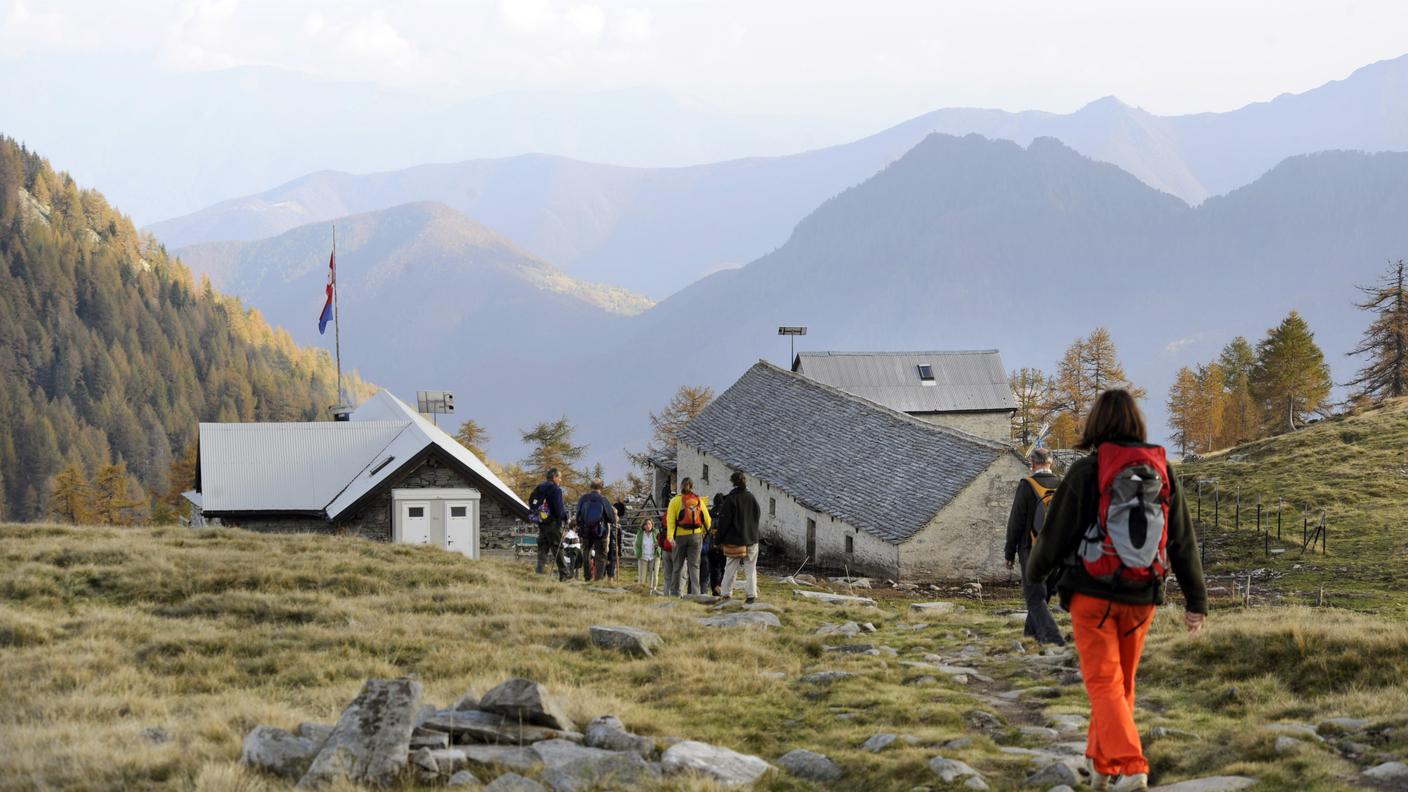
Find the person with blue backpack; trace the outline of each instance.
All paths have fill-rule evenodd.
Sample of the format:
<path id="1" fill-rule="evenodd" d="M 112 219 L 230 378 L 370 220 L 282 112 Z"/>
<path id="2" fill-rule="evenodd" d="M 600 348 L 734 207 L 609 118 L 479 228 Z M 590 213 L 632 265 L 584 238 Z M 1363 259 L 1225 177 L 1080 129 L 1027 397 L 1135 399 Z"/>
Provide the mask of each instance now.
<path id="1" fill-rule="evenodd" d="M 544 574 L 547 559 L 552 558 L 558 572 L 559 580 L 566 580 L 570 575 L 562 550 L 562 531 L 568 520 L 561 485 L 561 474 L 555 467 L 547 471 L 544 481 L 537 485 L 529 497 L 529 522 L 538 525 L 536 574 Z"/>
<path id="2" fill-rule="evenodd" d="M 1008 523 L 1005 556 L 1007 569 L 1013 569 L 1015 560 L 1020 560 L 1020 568 L 1024 570 L 1033 545 L 1044 524 L 1047 511 L 1061 480 L 1052 470 L 1052 452 L 1043 448 L 1036 448 L 1028 455 L 1033 474 L 1018 483 Z M 1066 643 L 1048 607 L 1050 591 L 1047 581 L 1037 584 L 1027 583 L 1024 578 L 1022 586 L 1027 612 L 1023 635 L 1034 638 L 1038 643 L 1062 646 Z"/>
<path id="3" fill-rule="evenodd" d="M 1092 709 L 1086 751 L 1091 788 L 1124 792 L 1147 789 L 1149 768 L 1135 721 L 1135 676 L 1156 607 L 1164 602 L 1166 574 L 1173 572 L 1185 602 L 1184 624 L 1192 637 L 1203 627 L 1208 603 L 1196 537 L 1181 484 L 1168 464 L 1163 447 L 1147 444 L 1145 422 L 1132 395 L 1120 388 L 1102 392 L 1093 405 L 1077 447 L 1092 453 L 1073 464 L 1057 490 L 1024 572 L 1028 583 L 1042 582 L 1059 566 L 1063 572 L 1057 587 L 1063 605 L 1070 612 L 1081 671 Z"/>
<path id="4" fill-rule="evenodd" d="M 591 580 L 598 581 L 607 576 L 609 543 L 617 518 L 616 510 L 603 493 L 604 483 L 599 479 L 591 481 L 590 491 L 581 496 L 577 504 L 576 517 L 579 532 L 584 542 L 584 558 L 592 558 L 588 563 Z"/>

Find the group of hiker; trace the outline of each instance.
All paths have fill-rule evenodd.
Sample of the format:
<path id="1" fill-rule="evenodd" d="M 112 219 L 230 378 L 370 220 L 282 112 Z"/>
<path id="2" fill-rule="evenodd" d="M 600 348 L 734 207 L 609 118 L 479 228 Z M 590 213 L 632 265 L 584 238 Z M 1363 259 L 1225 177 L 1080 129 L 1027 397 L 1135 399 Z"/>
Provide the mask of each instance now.
<path id="1" fill-rule="evenodd" d="M 653 595 L 710 594 L 730 598 L 741 571 L 747 603 L 757 600 L 756 571 L 759 547 L 760 505 L 747 487 L 747 475 L 736 471 L 731 477 L 733 489 L 710 500 L 695 492 L 692 478 L 682 479 L 678 495 L 664 491 L 666 507 L 659 522 L 651 515 L 643 516 L 633 539 L 638 581 Z M 560 471 L 552 469 L 529 496 L 530 518 L 538 524 L 537 572 L 543 574 L 551 561 L 560 580 L 573 579 L 580 570 L 587 580 L 615 580 L 622 560 L 622 527 L 627 509 L 625 503 L 609 503 L 600 480 L 591 481 L 590 490 L 579 499 L 575 511 L 569 515 L 563 496 Z"/>
<path id="2" fill-rule="evenodd" d="M 1066 644 L 1047 603 L 1053 590 L 1059 597 L 1059 607 L 1068 613 L 1091 709 L 1086 755 L 1092 789 L 1126 792 L 1147 789 L 1149 766 L 1135 722 L 1135 676 L 1156 608 L 1165 601 L 1165 576 L 1172 571 L 1185 601 L 1184 623 L 1191 636 L 1200 631 L 1209 608 L 1197 542 L 1181 485 L 1170 472 L 1163 447 L 1148 444 L 1145 422 L 1132 395 L 1120 389 L 1103 392 L 1093 405 L 1076 448 L 1090 453 L 1072 464 L 1063 479 L 1053 474 L 1051 452 L 1037 448 L 1028 456 L 1033 474 L 1019 483 L 1008 522 L 1005 556 L 1008 569 L 1019 563 L 1027 612 L 1024 632 L 1041 643 Z"/>
<path id="3" fill-rule="evenodd" d="M 1175 576 L 1185 601 L 1184 623 L 1190 636 L 1201 630 L 1209 606 L 1196 539 L 1182 487 L 1169 468 L 1164 448 L 1147 443 L 1146 424 L 1133 397 L 1123 389 L 1104 391 L 1093 404 L 1076 448 L 1089 453 L 1072 463 L 1063 479 L 1054 473 L 1052 453 L 1038 448 L 1028 454 L 1032 473 L 1018 484 L 1006 531 L 1005 558 L 1008 569 L 1019 566 L 1027 611 L 1025 633 L 1040 643 L 1062 645 L 1073 639 L 1091 706 L 1086 756 L 1092 789 L 1125 792 L 1147 788 L 1149 767 L 1135 723 L 1135 677 L 1156 607 L 1164 603 L 1166 574 Z M 641 519 L 634 546 L 639 581 L 650 593 L 731 595 L 740 570 L 744 574 L 747 602 L 756 600 L 760 509 L 743 472 L 734 472 L 731 492 L 715 495 L 712 502 L 694 491 L 694 481 L 684 477 L 678 494 L 662 491 L 663 525 L 650 516 Z M 570 516 L 564 506 L 558 471 L 552 469 L 528 501 L 539 528 L 538 571 L 552 558 L 563 580 L 575 572 L 561 549 L 565 527 L 582 535 L 582 564 L 589 579 L 614 578 L 620 559 L 620 527 L 626 509 L 609 504 L 596 480 Z M 1072 633 L 1064 637 L 1048 605 L 1053 592 L 1071 619 Z"/>

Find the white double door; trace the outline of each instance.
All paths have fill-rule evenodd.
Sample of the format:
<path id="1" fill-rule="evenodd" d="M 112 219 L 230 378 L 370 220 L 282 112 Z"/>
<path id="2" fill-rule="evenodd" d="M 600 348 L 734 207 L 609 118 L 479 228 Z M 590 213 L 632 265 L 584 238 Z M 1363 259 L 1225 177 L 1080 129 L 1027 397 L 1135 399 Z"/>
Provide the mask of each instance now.
<path id="1" fill-rule="evenodd" d="M 398 543 L 430 545 L 461 554 L 473 559 L 479 558 L 478 513 L 479 500 L 476 490 L 394 490 L 393 495 L 393 541 Z"/>

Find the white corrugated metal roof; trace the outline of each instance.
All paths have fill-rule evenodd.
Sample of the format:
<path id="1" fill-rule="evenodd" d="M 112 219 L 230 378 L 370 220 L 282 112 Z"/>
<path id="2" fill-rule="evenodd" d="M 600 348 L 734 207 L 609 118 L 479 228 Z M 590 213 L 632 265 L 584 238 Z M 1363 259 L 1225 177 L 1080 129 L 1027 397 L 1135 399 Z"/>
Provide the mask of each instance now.
<path id="1" fill-rule="evenodd" d="M 200 424 L 201 489 L 204 512 L 246 511 L 321 511 L 373 457 L 405 428 L 405 421 L 351 422 Z"/>
<path id="2" fill-rule="evenodd" d="M 526 504 L 472 453 L 387 391 L 381 391 L 352 413 L 350 422 L 200 424 L 200 468 L 202 508 L 207 513 L 238 512 L 314 512 L 334 518 L 432 444 L 457 460 L 526 511 Z"/>
<path id="3" fill-rule="evenodd" d="M 467 449 L 403 402 L 386 391 L 381 391 L 352 413 L 352 421 L 381 419 L 399 414 L 408 421 L 404 429 L 386 448 L 379 459 L 370 461 L 326 507 L 329 518 L 336 519 L 345 510 L 389 477 L 405 462 L 432 444 L 437 445 L 500 491 L 503 495 L 527 509 L 526 503 L 494 474 L 490 468 Z M 391 463 L 377 469 L 383 458 L 394 457 Z"/>
<path id="4" fill-rule="evenodd" d="M 812 379 L 898 411 L 910 413 L 1015 410 L 1015 403 L 999 353 L 995 350 L 967 351 L 873 352 L 799 352 L 794 371 Z M 919 375 L 919 365 L 933 366 L 933 385 L 925 385 Z"/>

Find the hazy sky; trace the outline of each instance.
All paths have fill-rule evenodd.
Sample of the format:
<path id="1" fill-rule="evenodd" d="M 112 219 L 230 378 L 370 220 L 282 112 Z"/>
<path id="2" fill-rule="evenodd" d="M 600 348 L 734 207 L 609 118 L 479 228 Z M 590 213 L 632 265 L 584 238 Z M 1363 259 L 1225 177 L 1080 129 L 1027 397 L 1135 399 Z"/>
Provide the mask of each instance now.
<path id="1" fill-rule="evenodd" d="M 1157 113 L 1223 110 L 1341 78 L 1360 65 L 1408 52 L 1408 3 L 1403 0 L 1183 0 L 1157 3 L 1140 0 L 935 0 L 844 2 L 825 0 L 471 0 L 305 0 L 0 0 L 0 62 L 66 52 L 136 54 L 174 70 L 203 70 L 250 64 L 278 66 L 327 77 L 446 92 L 459 96 L 540 89 L 580 92 L 651 86 L 723 111 L 872 118 L 877 125 L 943 106 L 965 105 L 1067 111 L 1108 93 Z"/>

